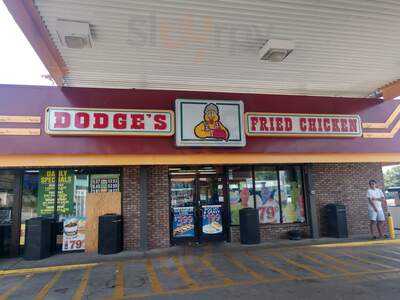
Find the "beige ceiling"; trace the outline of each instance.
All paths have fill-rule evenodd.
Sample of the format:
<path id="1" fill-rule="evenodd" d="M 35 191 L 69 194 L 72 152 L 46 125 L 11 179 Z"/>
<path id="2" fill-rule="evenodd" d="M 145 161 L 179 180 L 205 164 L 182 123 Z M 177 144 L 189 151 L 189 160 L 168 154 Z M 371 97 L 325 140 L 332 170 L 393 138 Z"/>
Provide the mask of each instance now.
<path id="1" fill-rule="evenodd" d="M 200 90 L 344 96 L 365 96 L 378 87 L 400 77 L 400 2 L 396 0 L 276 0 L 270 1 L 258 0 L 139 0 L 34 0 L 39 11 L 70 72 L 66 79 L 66 85 L 73 86 Z M 90 49 L 68 49 L 61 46 L 55 32 L 57 18 L 90 23 L 94 39 L 94 47 Z M 272 63 L 258 60 L 258 49 L 270 38 L 294 40 L 295 44 L 294 52 L 282 63 Z"/>

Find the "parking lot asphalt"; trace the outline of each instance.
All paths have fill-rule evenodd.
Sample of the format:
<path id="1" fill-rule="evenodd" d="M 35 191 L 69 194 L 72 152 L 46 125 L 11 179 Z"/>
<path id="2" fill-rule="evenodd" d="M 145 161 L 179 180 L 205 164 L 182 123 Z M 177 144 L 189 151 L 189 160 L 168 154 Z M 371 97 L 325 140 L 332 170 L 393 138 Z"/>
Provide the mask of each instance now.
<path id="1" fill-rule="evenodd" d="M 228 249 L 215 251 L 214 247 L 210 244 L 195 252 L 182 255 L 172 255 L 135 259 L 129 259 L 83 264 L 56 266 L 26 269 L 13 269 L 0 271 L 0 299 L 147 299 L 336 299 L 400 299 L 400 242 L 377 242 L 340 243 L 276 248 L 250 247 L 232 251 Z"/>

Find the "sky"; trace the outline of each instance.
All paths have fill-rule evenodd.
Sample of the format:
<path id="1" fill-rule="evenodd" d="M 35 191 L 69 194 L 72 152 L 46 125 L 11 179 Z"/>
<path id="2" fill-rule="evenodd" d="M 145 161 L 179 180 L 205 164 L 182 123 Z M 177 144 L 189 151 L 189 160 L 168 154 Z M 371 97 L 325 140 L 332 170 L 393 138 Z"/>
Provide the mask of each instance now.
<path id="1" fill-rule="evenodd" d="M 397 165 L 383 166 L 382 168 L 384 173 L 393 168 L 396 167 L 400 166 L 400 165 L 396 164 Z"/>
<path id="2" fill-rule="evenodd" d="M 19 27 L 11 16 L 2 0 L 0 0 L 0 37 L 2 42 L 0 44 L 0 84 L 15 84 L 38 85 L 54 85 L 51 81 L 42 77 L 44 75 L 48 75 L 48 72 L 44 66 Z"/>

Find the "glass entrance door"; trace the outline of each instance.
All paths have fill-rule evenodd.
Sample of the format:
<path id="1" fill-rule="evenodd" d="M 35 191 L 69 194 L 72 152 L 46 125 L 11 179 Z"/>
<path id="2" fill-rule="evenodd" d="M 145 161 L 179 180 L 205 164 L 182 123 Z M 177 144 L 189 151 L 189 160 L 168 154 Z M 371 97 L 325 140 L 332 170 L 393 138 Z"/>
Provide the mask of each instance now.
<path id="1" fill-rule="evenodd" d="M 170 191 L 171 203 L 171 218 L 172 238 L 179 240 L 194 239 L 196 235 L 195 231 L 195 177 L 189 174 L 185 174 L 171 179 Z"/>
<path id="2" fill-rule="evenodd" d="M 189 241 L 194 241 L 199 242 L 213 240 L 226 240 L 226 219 L 225 215 L 226 209 L 224 182 L 222 170 L 212 167 L 204 168 L 170 168 L 171 183 L 170 187 L 171 201 L 171 236 L 174 243 Z"/>
<path id="3" fill-rule="evenodd" d="M 223 185 L 223 178 L 216 175 L 208 175 L 200 174 L 198 177 L 198 210 L 200 214 L 199 219 L 199 236 L 201 240 L 208 240 L 223 239 L 224 235 L 223 217 L 224 215 L 224 203 L 225 201 Z"/>

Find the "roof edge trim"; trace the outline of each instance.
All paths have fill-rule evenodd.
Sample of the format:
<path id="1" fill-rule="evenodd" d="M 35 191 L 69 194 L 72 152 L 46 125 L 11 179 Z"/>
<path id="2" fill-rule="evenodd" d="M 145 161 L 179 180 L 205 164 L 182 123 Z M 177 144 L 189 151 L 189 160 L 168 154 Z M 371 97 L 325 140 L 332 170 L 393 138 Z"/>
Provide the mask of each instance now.
<path id="1" fill-rule="evenodd" d="M 183 156 L 178 154 L 160 154 L 156 155 L 150 154 L 118 154 L 114 155 L 106 154 L 63 154 L 7 155 L 0 155 L 0 167 L 39 167 L 84 166 L 119 166 L 142 165 L 192 165 L 211 164 L 216 165 L 239 164 L 292 163 L 292 164 L 313 163 L 400 163 L 400 153 L 319 153 L 315 154 L 309 153 L 253 153 L 249 154 L 237 153 L 225 153 L 221 154 L 211 153 L 206 154 L 188 154 Z"/>

